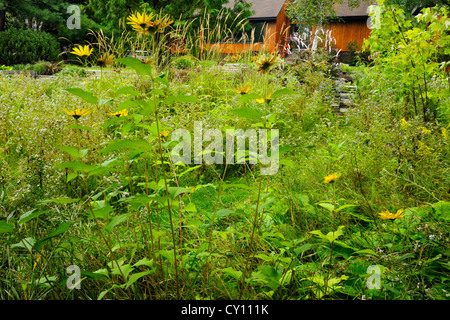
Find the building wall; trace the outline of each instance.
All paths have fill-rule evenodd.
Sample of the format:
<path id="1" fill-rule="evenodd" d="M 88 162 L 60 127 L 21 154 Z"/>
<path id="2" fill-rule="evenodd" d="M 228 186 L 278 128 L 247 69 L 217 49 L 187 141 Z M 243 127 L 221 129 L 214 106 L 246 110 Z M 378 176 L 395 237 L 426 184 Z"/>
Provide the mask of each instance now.
<path id="1" fill-rule="evenodd" d="M 262 51 L 277 52 L 289 42 L 289 36 L 290 20 L 286 17 L 285 10 L 285 5 L 284 5 L 275 21 L 266 22 L 265 30 L 264 43 L 223 43 L 214 43 L 210 44 L 202 43 L 202 50 L 215 50 L 223 54 L 228 54 L 243 53 L 251 51 Z"/>
<path id="2" fill-rule="evenodd" d="M 349 21 L 336 23 L 332 23 L 328 24 L 327 29 L 332 31 L 332 35 L 336 40 L 336 46 L 337 50 L 348 51 L 347 46 L 351 41 L 357 41 L 359 45 L 359 50 L 365 40 L 370 36 L 371 30 L 367 27 L 366 20 L 360 20 L 358 21 Z M 315 30 L 312 31 L 315 32 Z"/>

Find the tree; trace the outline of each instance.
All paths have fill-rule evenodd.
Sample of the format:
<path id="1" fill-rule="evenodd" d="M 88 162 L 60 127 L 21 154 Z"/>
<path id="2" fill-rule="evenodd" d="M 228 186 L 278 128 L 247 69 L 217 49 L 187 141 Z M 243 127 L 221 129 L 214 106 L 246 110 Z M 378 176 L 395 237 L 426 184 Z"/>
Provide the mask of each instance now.
<path id="1" fill-rule="evenodd" d="M 385 2 L 386 5 L 394 5 L 404 10 L 407 15 L 411 16 L 411 14 L 414 8 L 419 7 L 419 8 L 425 6 L 442 6 L 444 5 L 448 7 L 450 6 L 450 1 L 448 0 L 390 0 Z"/>
<path id="2" fill-rule="evenodd" d="M 357 7 L 361 4 L 359 0 L 294 0 L 289 2 L 286 11 L 287 16 L 291 19 L 292 22 L 299 23 L 308 23 L 316 26 L 315 34 L 311 50 L 312 52 L 316 52 L 322 27 L 325 23 L 336 17 L 336 12 L 333 6 L 336 5 L 341 5 L 347 2 L 350 7 Z"/>
<path id="3" fill-rule="evenodd" d="M 34 22 L 38 29 L 52 34 L 57 37 L 62 37 L 71 39 L 74 41 L 82 41 L 84 38 L 88 29 L 98 27 L 98 25 L 83 12 L 88 0 L 68 0 L 64 1 L 54 0 L 0 0 L 0 31 L 4 31 L 7 26 L 6 24 L 7 20 L 11 22 L 13 21 L 16 26 L 23 28 L 32 28 Z M 79 5 L 82 11 L 81 16 L 81 29 L 69 29 L 67 26 L 67 20 L 71 14 L 66 11 L 72 5 Z"/>

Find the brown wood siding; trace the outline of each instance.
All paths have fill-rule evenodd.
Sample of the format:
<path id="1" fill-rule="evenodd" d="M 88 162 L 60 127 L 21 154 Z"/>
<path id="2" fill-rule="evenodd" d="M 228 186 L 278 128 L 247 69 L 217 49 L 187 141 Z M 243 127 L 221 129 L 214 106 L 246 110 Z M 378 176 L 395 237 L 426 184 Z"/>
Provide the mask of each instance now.
<path id="1" fill-rule="evenodd" d="M 359 50 L 365 40 L 370 36 L 371 30 L 367 26 L 366 21 L 345 21 L 347 22 L 331 23 L 326 26 L 328 30 L 332 29 L 332 35 L 336 40 L 336 50 L 348 51 L 347 46 L 351 41 L 357 41 L 359 45 Z"/>
<path id="2" fill-rule="evenodd" d="M 226 54 L 244 53 L 251 51 L 260 51 L 279 52 L 280 49 L 289 42 L 289 36 L 290 20 L 286 17 L 285 10 L 286 3 L 281 10 L 276 20 L 276 21 L 266 23 L 265 28 L 264 43 L 250 43 L 246 44 L 240 43 L 210 43 L 212 44 L 201 43 L 201 51 L 206 50 L 215 50 L 221 53 Z"/>

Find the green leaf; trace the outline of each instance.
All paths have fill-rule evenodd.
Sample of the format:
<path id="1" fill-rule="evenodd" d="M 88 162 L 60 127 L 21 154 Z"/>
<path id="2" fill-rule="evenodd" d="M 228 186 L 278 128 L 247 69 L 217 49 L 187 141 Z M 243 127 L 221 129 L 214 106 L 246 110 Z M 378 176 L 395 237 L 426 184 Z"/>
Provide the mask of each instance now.
<path id="1" fill-rule="evenodd" d="M 320 206 L 326 209 L 331 212 L 333 212 L 335 210 L 335 206 L 331 204 L 327 203 L 319 203 L 319 207 Z"/>
<path id="2" fill-rule="evenodd" d="M 45 243 L 46 241 L 59 235 L 66 232 L 72 224 L 73 223 L 69 221 L 61 224 L 53 231 L 47 235 L 47 236 L 42 239 L 38 240 L 35 245 L 35 249 L 39 251 L 40 251 L 42 247 Z"/>
<path id="3" fill-rule="evenodd" d="M 331 232 L 330 232 L 326 235 L 324 235 L 320 230 L 316 230 L 309 232 L 312 234 L 319 236 L 320 238 L 328 240 L 330 242 L 334 242 L 339 236 L 343 235 L 343 231 L 341 230 L 345 227 L 343 226 L 339 226 L 337 231 Z"/>
<path id="4" fill-rule="evenodd" d="M 104 105 L 113 101 L 115 100 L 113 99 L 100 99 L 99 103 L 100 107 L 102 105 Z"/>
<path id="5" fill-rule="evenodd" d="M 124 214 L 113 217 L 108 225 L 103 227 L 107 232 L 111 232 L 114 227 L 126 221 L 132 214 L 130 213 L 126 214 Z"/>
<path id="6" fill-rule="evenodd" d="M 50 199 L 44 200 L 39 202 L 39 204 L 53 203 L 62 204 L 69 204 L 77 202 L 81 199 L 77 198 L 72 198 L 74 199 L 62 197 L 60 198 Z"/>
<path id="7" fill-rule="evenodd" d="M 344 209 L 351 207 L 354 207 L 358 205 L 352 205 L 348 204 L 350 205 L 344 205 L 340 207 L 335 210 L 335 213 L 337 213 Z"/>
<path id="8" fill-rule="evenodd" d="M 115 92 L 115 95 L 125 94 L 129 95 L 138 96 L 140 95 L 140 93 L 136 91 L 133 87 L 123 87 Z"/>
<path id="9" fill-rule="evenodd" d="M 150 271 L 145 271 L 133 274 L 130 276 L 126 284 L 125 285 L 125 289 L 128 289 L 131 285 L 142 277 L 143 277 L 150 274 L 154 273 L 154 270 L 148 270 Z"/>
<path id="10" fill-rule="evenodd" d="M 116 59 L 116 61 L 125 65 L 135 70 L 137 74 L 142 76 L 146 75 L 151 76 L 152 74 L 152 70 L 151 66 L 148 65 L 135 58 L 129 57 L 123 57 L 125 58 L 120 58 Z"/>
<path id="11" fill-rule="evenodd" d="M 65 182 L 69 182 L 79 176 L 79 174 L 75 172 L 73 173 L 69 173 L 67 177 L 67 181 Z"/>
<path id="12" fill-rule="evenodd" d="M 35 212 L 36 209 L 33 209 L 21 215 L 19 218 L 18 224 L 20 225 L 37 217 L 43 214 L 48 212 L 48 210 Z"/>
<path id="13" fill-rule="evenodd" d="M 231 110 L 231 112 L 242 118 L 251 119 L 249 120 L 260 119 L 262 116 L 263 118 L 263 113 L 258 110 L 246 107 L 242 107 L 242 108 Z"/>
<path id="14" fill-rule="evenodd" d="M 237 271 L 232 268 L 233 267 L 230 267 L 221 269 L 214 270 L 211 274 L 211 275 L 215 274 L 217 272 L 222 271 L 222 272 L 231 276 L 237 280 L 241 279 L 242 275 L 242 273 L 241 271 Z"/>
<path id="15" fill-rule="evenodd" d="M 166 73 L 160 73 L 162 74 L 158 75 L 155 79 L 166 86 L 167 88 L 169 85 L 168 78 Z"/>
<path id="16" fill-rule="evenodd" d="M 294 250 L 295 254 L 298 255 L 305 251 L 310 250 L 313 246 L 312 244 L 308 243 L 305 244 L 301 246 L 302 247 L 296 248 Z"/>
<path id="17" fill-rule="evenodd" d="M 271 95 L 272 99 L 274 99 L 282 95 L 287 95 L 298 94 L 298 93 L 292 90 L 284 88 L 276 91 Z"/>
<path id="18" fill-rule="evenodd" d="M 60 224 L 54 231 L 53 231 L 46 236 L 43 240 L 46 240 L 54 237 L 63 233 L 67 231 L 72 224 L 72 222 L 71 221 Z"/>
<path id="19" fill-rule="evenodd" d="M 59 149 L 67 153 L 71 156 L 73 157 L 80 158 L 82 157 L 78 148 L 67 146 L 55 146 Z"/>
<path id="20" fill-rule="evenodd" d="M 255 93 L 251 93 L 247 94 L 241 95 L 238 101 L 238 103 L 245 103 L 249 101 L 253 101 L 253 100 L 262 98 L 261 96 Z"/>
<path id="21" fill-rule="evenodd" d="M 81 98 L 85 101 L 94 104 L 98 104 L 98 98 L 96 97 L 91 93 L 79 88 L 67 88 L 65 90 L 72 94 Z"/>
<path id="22" fill-rule="evenodd" d="M 77 202 L 81 199 L 76 198 L 74 199 L 67 198 L 61 197 L 63 198 L 59 198 L 44 200 L 39 202 L 39 204 L 55 203 L 62 204 L 68 204 L 76 202 Z"/>
<path id="23" fill-rule="evenodd" d="M 0 221 L 0 233 L 8 233 L 13 231 L 14 229 L 14 225 L 12 224 L 10 224 L 5 221 Z"/>

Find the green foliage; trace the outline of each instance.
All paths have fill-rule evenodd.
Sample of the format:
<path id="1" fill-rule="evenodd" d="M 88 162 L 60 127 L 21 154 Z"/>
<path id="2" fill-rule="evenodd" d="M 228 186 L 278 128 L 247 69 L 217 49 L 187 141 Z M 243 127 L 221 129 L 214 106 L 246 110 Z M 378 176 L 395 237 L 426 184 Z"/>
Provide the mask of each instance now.
<path id="1" fill-rule="evenodd" d="M 56 61 L 60 52 L 60 48 L 58 43 L 54 37 L 47 33 L 41 31 L 37 32 L 30 30 L 9 29 L 9 30 L 0 33 L 0 63 L 8 65 L 34 63 L 39 60 Z"/>
<path id="2" fill-rule="evenodd" d="M 450 109 L 448 102 L 448 89 L 444 87 L 447 80 L 446 70 L 448 66 L 447 58 L 450 53 L 450 37 L 447 31 L 449 27 L 448 9 L 426 8 L 413 20 L 409 20 L 402 9 L 385 5 L 381 0 L 382 10 L 377 13 L 380 27 L 374 29 L 365 46 L 369 48 L 380 72 L 395 79 L 397 89 L 411 96 L 414 103 L 414 110 L 407 110 L 417 116 L 421 114 L 425 122 L 437 118 L 444 121 L 449 121 Z"/>

